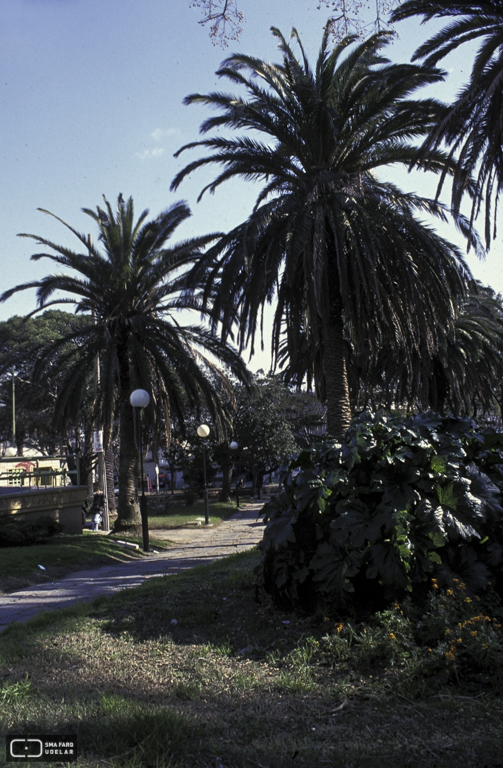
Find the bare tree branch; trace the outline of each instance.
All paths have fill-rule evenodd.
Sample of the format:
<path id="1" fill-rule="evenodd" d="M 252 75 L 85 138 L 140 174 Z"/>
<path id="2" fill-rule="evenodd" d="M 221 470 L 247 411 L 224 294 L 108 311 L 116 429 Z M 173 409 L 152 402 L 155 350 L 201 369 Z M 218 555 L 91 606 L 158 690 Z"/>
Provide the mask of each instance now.
<path id="1" fill-rule="evenodd" d="M 390 11 L 399 5 L 402 0 L 318 0 L 318 11 L 323 7 L 331 9 L 332 15 L 328 22 L 333 36 L 337 39 L 342 39 L 348 35 L 368 36 L 389 26 L 386 19 Z M 204 25 L 210 25 L 210 37 L 214 45 L 227 46 L 231 40 L 238 40 L 243 30 L 244 14 L 237 8 L 237 0 L 190 0 L 190 7 L 200 8 L 202 15 L 199 24 Z"/>
<path id="2" fill-rule="evenodd" d="M 190 7 L 200 8 L 202 12 L 202 17 L 198 23 L 202 25 L 210 24 L 210 37 L 214 45 L 227 46 L 230 40 L 238 40 L 242 32 L 242 24 L 244 20 L 244 14 L 238 10 L 236 0 L 191 0 Z"/>

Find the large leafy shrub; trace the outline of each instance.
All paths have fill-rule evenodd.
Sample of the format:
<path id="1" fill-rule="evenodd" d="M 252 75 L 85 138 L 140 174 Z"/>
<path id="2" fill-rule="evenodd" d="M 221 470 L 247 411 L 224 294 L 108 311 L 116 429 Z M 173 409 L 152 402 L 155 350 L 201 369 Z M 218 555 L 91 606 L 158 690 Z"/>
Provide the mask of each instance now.
<path id="1" fill-rule="evenodd" d="M 341 444 L 331 439 L 296 456 L 285 469 L 282 492 L 265 507 L 267 525 L 262 543 L 262 584 L 278 603 L 310 609 L 376 610 L 408 593 L 424 601 L 432 576 L 442 585 L 449 585 L 458 577 L 471 591 L 484 590 L 491 581 L 499 594 L 503 594 L 503 512 L 500 493 L 503 486 L 503 436 L 490 429 L 479 429 L 472 420 L 444 417 L 431 413 L 405 417 L 363 414 L 355 420 Z"/>

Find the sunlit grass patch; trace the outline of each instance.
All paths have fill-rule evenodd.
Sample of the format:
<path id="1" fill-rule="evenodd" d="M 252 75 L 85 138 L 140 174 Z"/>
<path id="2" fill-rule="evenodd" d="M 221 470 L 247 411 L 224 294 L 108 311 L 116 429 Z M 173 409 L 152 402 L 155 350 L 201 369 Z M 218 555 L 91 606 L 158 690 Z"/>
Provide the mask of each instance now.
<path id="1" fill-rule="evenodd" d="M 205 507 L 202 499 L 187 507 L 181 499 L 179 503 L 172 504 L 171 497 L 163 495 L 161 496 L 148 498 L 149 521 L 150 529 L 155 530 L 177 528 L 188 525 L 195 525 L 202 522 L 205 517 Z M 230 502 L 222 502 L 215 500 L 211 500 L 209 506 L 209 522 L 213 525 L 218 525 L 237 511 L 236 505 Z"/>

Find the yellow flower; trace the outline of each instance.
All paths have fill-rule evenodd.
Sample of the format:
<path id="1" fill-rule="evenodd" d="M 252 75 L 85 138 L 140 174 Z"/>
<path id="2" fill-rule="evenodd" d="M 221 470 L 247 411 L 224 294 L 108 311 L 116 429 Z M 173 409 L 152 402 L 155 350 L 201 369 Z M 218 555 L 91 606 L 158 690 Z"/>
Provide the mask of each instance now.
<path id="1" fill-rule="evenodd" d="M 461 644 L 462 642 L 462 638 L 458 638 L 457 641 L 458 644 Z"/>
<path id="2" fill-rule="evenodd" d="M 445 653 L 445 657 L 447 660 L 448 661 L 454 661 L 455 656 L 454 652 L 449 651 Z"/>
<path id="3" fill-rule="evenodd" d="M 476 636 L 478 634 L 476 630 L 471 632 L 471 636 Z"/>
<path id="4" fill-rule="evenodd" d="M 453 596 L 452 595 L 454 594 L 452 590 L 450 589 L 447 590 L 447 595 Z"/>
<path id="5" fill-rule="evenodd" d="M 389 639 L 392 640 L 396 640 L 396 638 L 395 634 L 391 632 L 390 634 L 389 632 Z"/>
<path id="6" fill-rule="evenodd" d="M 467 597 L 464 600 L 465 603 L 470 603 L 472 602 L 471 598 Z"/>
<path id="7" fill-rule="evenodd" d="M 336 628 L 337 633 L 340 634 L 344 628 L 344 624 L 342 623 L 340 623 Z"/>

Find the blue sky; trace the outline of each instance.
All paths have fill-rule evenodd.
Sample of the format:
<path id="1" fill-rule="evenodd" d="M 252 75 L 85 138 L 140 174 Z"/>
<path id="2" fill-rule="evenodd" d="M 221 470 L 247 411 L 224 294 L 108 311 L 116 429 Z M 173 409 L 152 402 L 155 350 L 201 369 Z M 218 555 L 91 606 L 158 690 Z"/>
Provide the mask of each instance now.
<path id="1" fill-rule="evenodd" d="M 119 193 L 134 197 L 137 214 L 147 207 L 153 216 L 179 199 L 187 199 L 194 216 L 178 230 L 179 238 L 228 229 L 248 215 L 259 187 L 234 181 L 197 204 L 197 194 L 214 171 L 198 172 L 185 181 L 175 195 L 168 190 L 176 171 L 195 155 L 186 154 L 175 160 L 172 155 L 182 144 L 197 139 L 199 124 L 209 113 L 202 107 L 181 104 L 187 94 L 226 88 L 214 74 L 227 54 L 241 50 L 263 58 L 278 60 L 276 43 L 269 30 L 273 24 L 287 34 L 295 25 L 312 60 L 317 53 L 328 10 L 317 10 L 318 0 L 240 0 L 239 6 L 248 16 L 240 42 L 231 42 L 227 50 L 212 45 L 207 30 L 198 24 L 199 10 L 189 7 L 189 0 L 0 0 L 0 177 L 3 195 L 0 210 L 0 290 L 41 277 L 54 268 L 49 261 L 30 262 L 34 241 L 16 237 L 21 232 L 37 234 L 71 246 L 73 240 L 59 223 L 37 211 L 38 206 L 50 210 L 82 232 L 93 232 L 91 220 L 80 211 L 82 207 L 95 208 L 105 194 L 112 203 Z M 391 49 L 393 58 L 406 60 L 431 28 L 409 21 L 398 26 L 399 37 Z M 476 276 L 503 293 L 503 269 L 497 241 L 484 265 L 468 259 Z M 436 95 L 449 99 L 469 73 L 470 59 L 464 51 L 444 64 L 450 72 L 448 86 Z M 0 320 L 33 310 L 36 297 L 32 291 L 22 293 L 0 306 Z M 401 186 L 422 191 L 424 181 L 401 174 Z M 266 358 L 255 358 L 252 367 L 267 365 Z M 457 240 L 453 230 L 442 229 L 442 234 Z"/>

